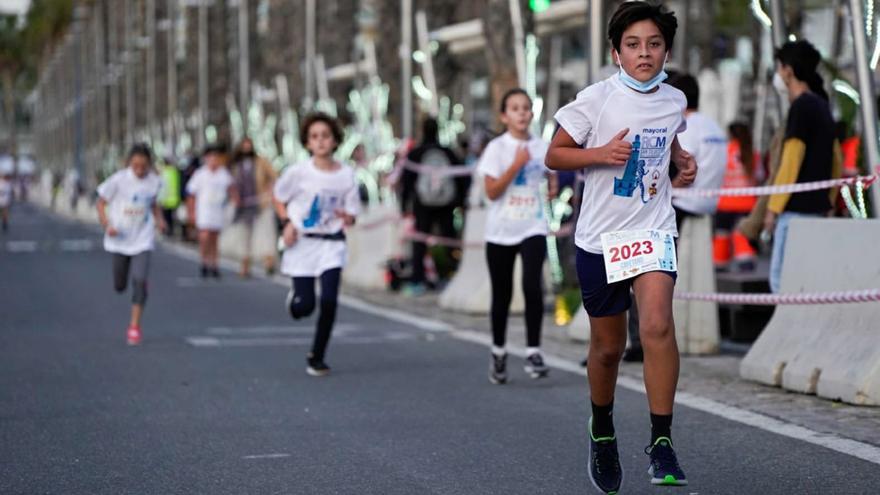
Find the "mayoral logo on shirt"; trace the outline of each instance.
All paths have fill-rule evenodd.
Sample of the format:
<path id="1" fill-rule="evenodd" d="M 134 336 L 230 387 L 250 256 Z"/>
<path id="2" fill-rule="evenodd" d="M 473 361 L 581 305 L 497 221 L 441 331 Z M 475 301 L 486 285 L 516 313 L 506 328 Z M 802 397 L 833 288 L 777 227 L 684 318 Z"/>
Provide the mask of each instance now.
<path id="1" fill-rule="evenodd" d="M 644 128 L 642 134 L 636 134 L 633 143 L 630 157 L 627 161 L 622 178 L 614 177 L 614 195 L 622 197 L 633 197 L 636 189 L 640 190 L 640 199 L 645 205 L 658 194 L 658 184 L 660 180 L 660 170 L 666 150 L 667 143 L 666 128 Z"/>
<path id="2" fill-rule="evenodd" d="M 313 228 L 328 224 L 332 220 L 337 218 L 336 211 L 342 208 L 342 203 L 343 194 L 337 191 L 327 190 L 322 190 L 320 193 L 315 195 L 313 199 L 303 223 L 304 228 Z"/>

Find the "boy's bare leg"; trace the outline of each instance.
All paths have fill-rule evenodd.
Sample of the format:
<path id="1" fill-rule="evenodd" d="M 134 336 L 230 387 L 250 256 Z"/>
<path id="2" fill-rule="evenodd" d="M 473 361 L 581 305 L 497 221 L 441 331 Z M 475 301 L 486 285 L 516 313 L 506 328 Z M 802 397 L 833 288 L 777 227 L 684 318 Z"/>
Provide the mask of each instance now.
<path id="1" fill-rule="evenodd" d="M 668 415 L 672 414 L 674 398 L 679 374 L 679 356 L 672 313 L 672 300 L 675 280 L 667 274 L 660 272 L 651 272 L 642 275 L 635 279 L 633 286 L 639 310 L 640 324 L 640 336 L 644 353 L 644 379 L 651 414 Z"/>
<path id="2" fill-rule="evenodd" d="M 619 364 L 626 345 L 626 312 L 617 315 L 605 317 L 590 317 L 591 333 L 588 355 L 587 369 L 592 402 L 597 405 L 608 405 L 613 401 L 618 373 Z"/>

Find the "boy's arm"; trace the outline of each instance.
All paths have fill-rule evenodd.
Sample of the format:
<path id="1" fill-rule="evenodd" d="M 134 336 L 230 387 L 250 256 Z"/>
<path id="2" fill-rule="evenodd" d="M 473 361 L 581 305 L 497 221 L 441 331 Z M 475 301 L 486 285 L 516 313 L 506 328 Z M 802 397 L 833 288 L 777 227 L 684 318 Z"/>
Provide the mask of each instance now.
<path id="1" fill-rule="evenodd" d="M 698 166 L 694 157 L 682 148 L 676 135 L 673 141 L 671 151 L 672 154 L 671 159 L 673 163 L 678 169 L 678 173 L 672 181 L 672 186 L 677 188 L 690 186 L 694 181 L 698 170 Z"/>
<path id="2" fill-rule="evenodd" d="M 555 170 L 576 170 L 595 165 L 615 165 L 624 166 L 631 155 L 632 145 L 623 138 L 630 132 L 628 128 L 621 131 L 604 146 L 584 149 L 572 138 L 564 128 L 560 127 L 555 134 L 550 144 L 545 160 L 545 165 L 549 168 Z"/>

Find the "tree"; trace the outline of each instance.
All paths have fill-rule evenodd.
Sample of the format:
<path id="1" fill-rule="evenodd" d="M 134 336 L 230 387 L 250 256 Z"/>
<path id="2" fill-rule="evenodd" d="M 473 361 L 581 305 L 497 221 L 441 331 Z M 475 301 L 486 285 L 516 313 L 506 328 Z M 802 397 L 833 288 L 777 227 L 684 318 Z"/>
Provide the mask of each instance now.
<path id="1" fill-rule="evenodd" d="M 486 42 L 486 48 L 485 52 L 489 69 L 492 109 L 500 108 L 501 98 L 506 91 L 519 85 L 513 41 L 515 37 L 510 14 L 510 0 L 488 0 L 483 15 L 483 31 Z M 523 29 L 525 33 L 529 32 L 533 23 L 532 12 L 525 0 L 515 0 L 519 1 L 523 19 Z"/>
<path id="2" fill-rule="evenodd" d="M 23 46 L 21 33 L 15 16 L 5 15 L 0 18 L 0 79 L 2 83 L 3 101 L 3 112 L 6 119 L 6 125 L 9 133 L 8 137 L 7 150 L 14 155 L 16 151 L 15 86 L 15 82 L 19 75 L 24 64 Z"/>

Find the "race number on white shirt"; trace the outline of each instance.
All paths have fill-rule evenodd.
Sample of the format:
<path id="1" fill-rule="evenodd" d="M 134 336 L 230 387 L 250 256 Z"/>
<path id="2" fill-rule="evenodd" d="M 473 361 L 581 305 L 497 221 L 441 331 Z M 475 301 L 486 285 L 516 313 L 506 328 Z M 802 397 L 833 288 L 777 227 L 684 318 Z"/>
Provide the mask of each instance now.
<path id="1" fill-rule="evenodd" d="M 697 189 L 717 189 L 722 186 L 727 166 L 728 139 L 723 130 L 710 118 L 698 112 L 692 112 L 687 117 L 687 130 L 678 135 L 682 148 L 693 155 L 699 167 L 697 175 L 691 187 Z M 714 214 L 717 208 L 718 198 L 714 197 L 703 198 L 694 196 L 673 197 L 673 205 L 690 213 L 699 215 Z"/>
<path id="2" fill-rule="evenodd" d="M 107 251 L 131 256 L 146 251 L 153 249 L 155 237 L 155 221 L 153 217 L 153 208 L 162 183 L 161 178 L 151 171 L 143 178 L 138 178 L 129 167 L 115 173 L 98 186 L 97 192 L 107 203 L 107 217 L 109 225 L 117 231 L 117 236 L 104 235 L 104 246 Z"/>
<path id="3" fill-rule="evenodd" d="M 206 166 L 201 166 L 193 175 L 187 184 L 186 190 L 188 194 L 195 196 L 195 221 L 197 228 L 218 231 L 224 229 L 226 222 L 226 207 L 229 200 L 228 194 L 229 188 L 233 183 L 233 179 L 225 167 L 220 167 L 213 171 Z"/>
<path id="4" fill-rule="evenodd" d="M 624 129 L 630 129 L 625 139 L 633 145 L 631 157 L 624 166 L 608 165 L 595 165 L 584 168 L 584 193 L 575 236 L 575 244 L 585 251 L 597 254 L 602 253 L 601 234 L 614 231 L 654 229 L 669 231 L 677 235 L 674 210 L 671 203 L 671 182 L 668 176 L 672 143 L 676 136 L 687 128 L 684 114 L 686 99 L 682 92 L 666 84 L 661 84 L 656 92 L 646 94 L 637 92 L 625 86 L 616 74 L 581 91 L 575 100 L 562 108 L 555 115 L 556 122 L 583 148 L 594 148 L 603 146 Z"/>
<path id="5" fill-rule="evenodd" d="M 346 242 L 339 240 L 327 240 L 308 236 L 336 234 L 343 230 L 344 222 L 339 213 L 355 216 L 360 213 L 360 201 L 354 171 L 351 167 L 344 165 L 333 171 L 317 169 L 312 160 L 287 167 L 275 185 L 274 192 L 275 198 L 285 204 L 289 218 L 299 234 L 296 243 L 285 250 L 282 259 L 281 272 L 289 276 L 318 276 L 326 270 L 344 267 L 346 260 Z"/>
<path id="6" fill-rule="evenodd" d="M 533 136 L 527 141 L 518 140 L 508 133 L 504 133 L 491 141 L 487 146 L 478 163 L 477 170 L 481 175 L 496 178 L 500 178 L 513 163 L 517 150 L 524 145 L 528 148 L 530 159 L 500 197 L 489 202 L 485 231 L 485 241 L 501 245 L 517 245 L 525 239 L 537 235 L 548 235 L 548 222 L 544 209 L 545 200 L 541 187 L 548 169 L 543 165 L 548 146 L 546 142 Z"/>
<path id="7" fill-rule="evenodd" d="M 677 267 L 674 240 L 671 232 L 646 229 L 603 233 L 601 237 L 606 274 L 608 284 L 628 279 L 650 271 L 677 271 Z"/>

